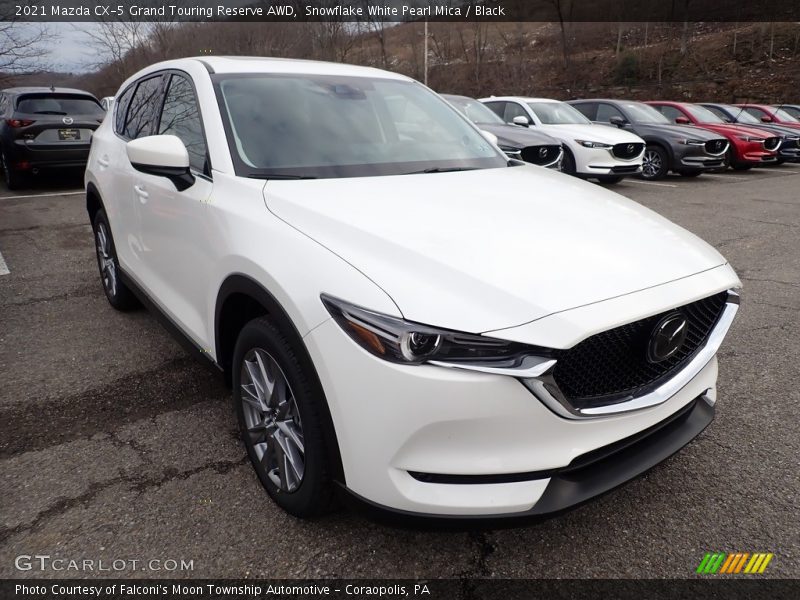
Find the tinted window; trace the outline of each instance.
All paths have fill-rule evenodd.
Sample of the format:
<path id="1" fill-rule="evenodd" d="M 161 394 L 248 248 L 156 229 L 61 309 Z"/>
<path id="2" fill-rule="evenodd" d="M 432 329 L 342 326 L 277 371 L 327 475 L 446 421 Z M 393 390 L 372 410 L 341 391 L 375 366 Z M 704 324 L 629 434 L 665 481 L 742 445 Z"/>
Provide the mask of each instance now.
<path id="1" fill-rule="evenodd" d="M 753 107 L 746 107 L 744 110 L 749 114 L 755 117 L 761 123 L 760 119 L 765 116 L 770 116 L 760 109 Z"/>
<path id="2" fill-rule="evenodd" d="M 102 117 L 104 112 L 101 106 L 92 98 L 70 95 L 47 94 L 34 96 L 26 95 L 17 101 L 17 111 L 21 113 L 30 114 L 75 115 L 88 115 Z"/>
<path id="3" fill-rule="evenodd" d="M 721 119 L 728 122 L 732 119 L 724 111 L 717 107 L 713 106 L 706 106 L 705 108 L 714 114 Z"/>
<path id="4" fill-rule="evenodd" d="M 120 95 L 114 108 L 115 112 L 115 120 L 114 129 L 116 133 L 122 135 L 124 131 L 125 120 L 126 114 L 135 86 L 130 86 Z"/>
<path id="5" fill-rule="evenodd" d="M 593 103 L 582 103 L 573 105 L 576 109 L 589 119 L 593 121 L 596 120 L 595 117 L 597 113 L 597 104 Z"/>
<path id="6" fill-rule="evenodd" d="M 463 114 L 474 123 L 479 124 L 504 124 L 503 120 L 485 105 L 474 99 L 464 97 L 448 96 L 443 96 Z"/>
<path id="7" fill-rule="evenodd" d="M 206 165 L 207 150 L 203 133 L 198 105 L 191 83 L 184 76 L 172 75 L 166 93 L 158 130 L 159 134 L 175 135 L 182 140 L 189 154 L 191 167 L 200 172 L 207 172 Z"/>
<path id="8" fill-rule="evenodd" d="M 600 122 L 610 122 L 611 117 L 615 117 L 624 118 L 623 114 L 615 107 L 609 104 L 603 103 L 599 104 L 597 112 L 596 120 Z"/>
<path id="9" fill-rule="evenodd" d="M 238 172 L 251 176 L 290 175 L 301 177 L 344 177 L 401 174 L 433 169 L 506 167 L 507 159 L 440 97 L 415 82 L 391 79 L 306 74 L 264 75 L 220 76 L 218 83 L 223 113 L 228 122 L 232 154 L 239 161 Z"/>
<path id="10" fill-rule="evenodd" d="M 504 118 L 506 102 L 486 102 L 485 105 L 486 106 L 502 119 Z"/>
<path id="11" fill-rule="evenodd" d="M 154 128 L 153 124 L 156 105 L 158 101 L 161 81 L 161 75 L 143 81 L 138 84 L 129 104 L 127 111 L 123 135 L 131 139 L 151 135 Z"/>
<path id="12" fill-rule="evenodd" d="M 504 118 L 507 123 L 512 123 L 514 118 L 518 116 L 522 116 L 530 121 L 530 117 L 529 117 L 524 109 L 518 104 L 514 102 L 507 102 L 505 109 L 505 116 Z"/>
<path id="13" fill-rule="evenodd" d="M 563 102 L 529 102 L 528 105 L 537 117 L 540 122 L 545 125 L 562 124 L 587 124 L 592 123 L 587 118 L 572 106 Z"/>
<path id="14" fill-rule="evenodd" d="M 677 118 L 686 116 L 683 113 L 677 109 L 671 106 L 657 106 L 656 108 L 669 120 L 674 123 Z"/>

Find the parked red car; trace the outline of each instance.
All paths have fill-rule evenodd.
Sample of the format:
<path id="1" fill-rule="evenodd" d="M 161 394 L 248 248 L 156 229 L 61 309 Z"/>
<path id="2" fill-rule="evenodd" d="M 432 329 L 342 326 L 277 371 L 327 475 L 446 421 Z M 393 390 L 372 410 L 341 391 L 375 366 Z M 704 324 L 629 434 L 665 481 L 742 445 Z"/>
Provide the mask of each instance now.
<path id="1" fill-rule="evenodd" d="M 730 143 L 728 154 L 728 165 L 737 170 L 745 170 L 758 165 L 771 164 L 777 163 L 777 151 L 781 142 L 781 138 L 767 134 L 761 130 L 750 128 L 743 125 L 727 123 L 706 108 L 695 104 L 666 101 L 649 101 L 648 103 L 658 110 L 671 121 L 680 124 L 690 124 L 714 132 L 727 138 Z"/>
<path id="2" fill-rule="evenodd" d="M 780 107 L 758 104 L 736 104 L 735 106 L 742 108 L 748 113 L 763 122 L 768 123 L 774 123 L 800 130 L 800 121 L 796 118 L 788 111 Z"/>

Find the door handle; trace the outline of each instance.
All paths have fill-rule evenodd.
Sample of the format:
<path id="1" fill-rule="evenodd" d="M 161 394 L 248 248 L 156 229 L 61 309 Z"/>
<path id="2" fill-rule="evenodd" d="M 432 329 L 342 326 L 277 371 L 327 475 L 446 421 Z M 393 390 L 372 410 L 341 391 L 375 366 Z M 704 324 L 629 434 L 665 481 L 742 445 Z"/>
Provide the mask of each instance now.
<path id="1" fill-rule="evenodd" d="M 108 156 L 103 156 L 99 158 L 98 159 L 98 164 L 103 167 L 108 167 L 110 163 Z"/>
<path id="2" fill-rule="evenodd" d="M 142 202 L 146 202 L 149 196 L 149 194 L 142 185 L 134 185 L 134 189 L 137 194 Z"/>

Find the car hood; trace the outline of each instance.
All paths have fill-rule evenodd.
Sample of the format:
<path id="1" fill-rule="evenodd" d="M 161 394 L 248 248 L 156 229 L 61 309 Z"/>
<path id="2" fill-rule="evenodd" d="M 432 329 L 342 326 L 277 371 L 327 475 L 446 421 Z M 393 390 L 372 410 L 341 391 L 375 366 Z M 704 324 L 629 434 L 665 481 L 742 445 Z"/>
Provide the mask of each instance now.
<path id="1" fill-rule="evenodd" d="M 517 126 L 501 124 L 480 123 L 475 125 L 480 129 L 491 133 L 498 137 L 498 144 L 522 148 L 531 146 L 550 145 L 560 145 L 560 141 L 547 134 L 535 130 Z"/>
<path id="2" fill-rule="evenodd" d="M 637 203 L 588 182 L 532 166 L 471 171 L 379 177 L 267 182 L 263 190 L 267 207 L 273 214 L 341 257 L 363 273 L 391 297 L 407 320 L 474 333 L 511 327 L 558 312 L 650 288 L 725 264 L 724 258 L 705 242 Z M 358 304 L 360 298 L 344 298 Z"/>
<path id="3" fill-rule="evenodd" d="M 557 125 L 547 125 L 535 126 L 537 130 L 543 131 L 545 133 L 558 139 L 572 141 L 576 139 L 598 142 L 607 144 L 630 143 L 641 143 L 644 141 L 633 133 L 616 128 L 613 128 L 598 124 L 561 124 Z"/>
<path id="4" fill-rule="evenodd" d="M 768 132 L 741 124 L 731 124 L 725 123 L 721 124 L 715 123 L 702 123 L 697 126 L 728 136 L 735 135 L 733 136 L 743 135 L 761 138 L 775 137 L 775 135 Z"/>
<path id="5" fill-rule="evenodd" d="M 681 138 L 697 139 L 703 141 L 708 141 L 714 139 L 719 139 L 719 135 L 698 127 L 687 125 L 651 123 L 641 124 L 637 124 L 633 125 L 637 132 L 645 134 L 661 134 Z"/>

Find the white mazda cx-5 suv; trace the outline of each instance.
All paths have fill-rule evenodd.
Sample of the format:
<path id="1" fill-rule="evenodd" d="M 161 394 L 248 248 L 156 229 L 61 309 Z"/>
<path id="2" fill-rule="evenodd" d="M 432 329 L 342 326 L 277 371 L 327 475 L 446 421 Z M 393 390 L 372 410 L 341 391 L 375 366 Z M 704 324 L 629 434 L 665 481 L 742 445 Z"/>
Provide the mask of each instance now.
<path id="1" fill-rule="evenodd" d="M 100 277 L 110 304 L 119 310 L 145 303 L 193 350 L 223 372 L 232 387 L 244 444 L 259 478 L 274 501 L 296 516 L 322 513 L 336 495 L 383 514 L 438 518 L 532 517 L 563 510 L 627 481 L 682 448 L 712 420 L 716 398 L 717 351 L 736 314 L 740 281 L 722 256 L 703 241 L 635 202 L 580 180 L 509 159 L 472 124 L 435 93 L 408 77 L 369 68 L 296 60 L 210 57 L 161 62 L 141 71 L 122 84 L 110 113 L 94 135 L 85 179 L 87 208 L 94 230 Z"/>
<path id="2" fill-rule="evenodd" d="M 631 132 L 613 129 L 592 122 L 573 106 L 561 101 L 541 98 L 513 97 L 489 97 L 480 100 L 508 123 L 536 130 L 554 137 L 563 143 L 566 149 L 561 169 L 567 173 L 581 177 L 592 177 L 604 183 L 617 183 L 627 176 L 641 172 L 646 142 Z"/>

